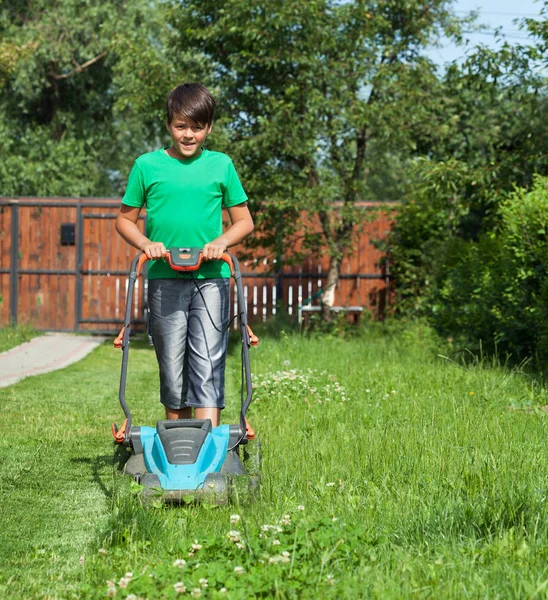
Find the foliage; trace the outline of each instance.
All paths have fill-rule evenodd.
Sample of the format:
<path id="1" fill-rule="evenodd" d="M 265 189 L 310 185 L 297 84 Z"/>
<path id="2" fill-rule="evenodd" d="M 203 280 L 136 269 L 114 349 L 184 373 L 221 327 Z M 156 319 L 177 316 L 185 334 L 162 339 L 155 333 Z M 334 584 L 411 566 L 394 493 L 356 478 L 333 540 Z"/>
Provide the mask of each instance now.
<path id="1" fill-rule="evenodd" d="M 389 244 L 393 272 L 401 295 L 400 312 L 410 311 L 419 314 L 431 314 L 433 273 L 437 268 L 438 257 L 466 247 L 453 239 L 476 240 L 483 234 L 494 230 L 498 223 L 500 202 L 517 186 L 530 187 L 535 173 L 548 174 L 548 100 L 545 93 L 545 80 L 535 67 L 540 57 L 540 48 L 504 45 L 497 52 L 483 47 L 477 48 L 462 65 L 453 64 L 447 69 L 442 85 L 444 99 L 432 113 L 432 119 L 439 119 L 436 138 L 423 137 L 420 149 L 422 157 L 416 160 L 410 171 L 407 200 L 401 205 Z"/>
<path id="2" fill-rule="evenodd" d="M 548 246 L 546 242 L 548 229 L 548 178 L 537 177 L 531 190 L 516 189 L 500 206 L 500 224 L 495 232 L 483 236 L 476 242 L 468 242 L 455 238 L 445 245 L 444 254 L 438 262 L 439 267 L 433 300 L 433 321 L 442 332 L 475 349 L 480 342 L 485 349 L 513 355 L 515 360 L 535 356 L 543 369 L 548 357 L 548 332 L 547 328 L 548 282 L 546 267 L 548 263 Z"/>
<path id="3" fill-rule="evenodd" d="M 131 95 L 138 84 L 141 94 L 154 86 L 157 110 L 160 89 L 165 90 L 173 75 L 171 64 L 166 60 L 163 46 L 168 44 L 163 3 L 152 5 L 146 2 L 110 2 L 59 0 L 54 2 L 9 0 L 0 7 L 0 108 L 0 179 L 3 195 L 83 196 L 119 194 L 120 175 L 126 175 L 134 158 L 155 140 L 162 123 L 150 106 L 140 106 L 137 113 Z"/>

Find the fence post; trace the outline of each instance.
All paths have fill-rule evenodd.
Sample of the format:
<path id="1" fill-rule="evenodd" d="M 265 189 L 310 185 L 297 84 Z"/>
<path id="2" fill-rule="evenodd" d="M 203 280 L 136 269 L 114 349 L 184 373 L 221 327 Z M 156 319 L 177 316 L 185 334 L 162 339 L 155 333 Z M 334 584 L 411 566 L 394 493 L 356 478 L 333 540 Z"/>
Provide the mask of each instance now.
<path id="1" fill-rule="evenodd" d="M 82 318 L 83 310 L 82 304 L 83 300 L 83 277 L 82 273 L 84 253 L 84 220 L 81 202 L 77 204 L 77 224 L 76 247 L 76 265 L 75 300 L 75 319 L 74 330 L 79 331 Z"/>
<path id="2" fill-rule="evenodd" d="M 13 325 L 17 324 L 18 316 L 18 298 L 19 292 L 18 288 L 19 268 L 19 207 L 16 202 L 11 204 L 11 244 L 10 248 L 11 252 L 10 271 L 10 323 Z"/>

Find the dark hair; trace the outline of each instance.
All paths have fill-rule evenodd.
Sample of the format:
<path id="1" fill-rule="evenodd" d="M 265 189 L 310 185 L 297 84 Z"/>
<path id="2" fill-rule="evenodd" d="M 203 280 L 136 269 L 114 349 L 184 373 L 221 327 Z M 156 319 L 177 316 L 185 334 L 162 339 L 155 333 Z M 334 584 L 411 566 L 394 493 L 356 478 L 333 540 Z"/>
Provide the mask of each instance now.
<path id="1" fill-rule="evenodd" d="M 168 125 L 177 114 L 183 116 L 202 126 L 210 126 L 213 122 L 216 104 L 215 100 L 212 95 L 206 87 L 198 83 L 186 83 L 174 88 L 168 95 L 166 103 L 166 112 Z"/>

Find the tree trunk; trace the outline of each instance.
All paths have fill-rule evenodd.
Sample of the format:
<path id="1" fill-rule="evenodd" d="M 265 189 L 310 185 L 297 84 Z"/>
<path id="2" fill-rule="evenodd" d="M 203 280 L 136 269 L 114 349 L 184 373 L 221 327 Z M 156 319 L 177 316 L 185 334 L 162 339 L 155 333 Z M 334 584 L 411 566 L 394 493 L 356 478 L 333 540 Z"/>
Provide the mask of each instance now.
<path id="1" fill-rule="evenodd" d="M 334 256 L 330 256 L 329 265 L 326 282 L 323 289 L 324 289 L 321 299 L 322 311 L 321 309 L 322 320 L 327 322 L 332 320 L 333 314 L 332 309 L 334 302 L 335 289 L 338 283 L 340 268 L 340 260 Z"/>

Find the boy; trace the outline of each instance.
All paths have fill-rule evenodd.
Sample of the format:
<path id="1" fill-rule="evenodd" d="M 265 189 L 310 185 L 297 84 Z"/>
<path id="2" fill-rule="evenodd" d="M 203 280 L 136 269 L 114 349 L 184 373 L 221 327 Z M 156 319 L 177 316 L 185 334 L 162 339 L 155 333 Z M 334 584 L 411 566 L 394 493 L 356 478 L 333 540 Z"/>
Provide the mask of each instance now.
<path id="1" fill-rule="evenodd" d="M 124 240 L 151 258 L 148 271 L 149 285 L 148 294 L 152 336 L 159 366 L 161 403 L 165 406 L 167 419 L 191 418 L 193 408 L 196 419 L 211 419 L 213 428 L 220 424 L 220 413 L 224 406 L 224 375 L 228 332 L 230 270 L 224 262 L 218 260 L 228 247 L 236 245 L 252 232 L 254 227 L 247 205 L 247 197 L 230 158 L 224 154 L 207 150 L 203 145 L 212 128 L 216 102 L 210 92 L 199 83 L 179 85 L 168 96 L 166 106 L 166 127 L 171 136 L 172 146 L 142 155 L 135 161 L 116 221 L 116 229 Z M 201 247 L 205 261 L 195 273 L 176 272 L 162 259 L 172 246 Z M 137 226 L 140 209 L 147 205 L 147 230 L 144 236 Z M 226 232 L 222 233 L 222 206 L 227 208 L 231 223 Z"/>

